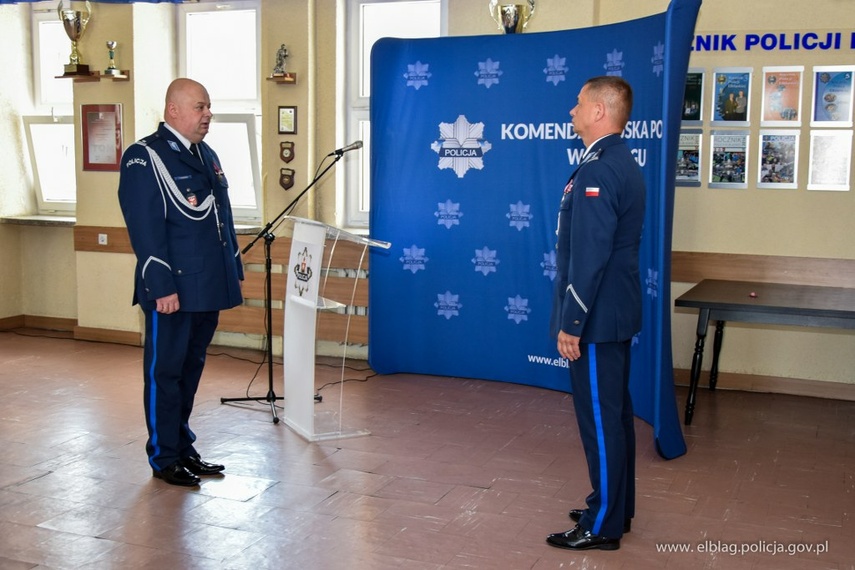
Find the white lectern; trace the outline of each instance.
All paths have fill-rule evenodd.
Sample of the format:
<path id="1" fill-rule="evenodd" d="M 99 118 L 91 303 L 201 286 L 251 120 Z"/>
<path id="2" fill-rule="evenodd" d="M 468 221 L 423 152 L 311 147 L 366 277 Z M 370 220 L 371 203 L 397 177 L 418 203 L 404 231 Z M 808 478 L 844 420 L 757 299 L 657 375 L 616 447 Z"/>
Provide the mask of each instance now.
<path id="1" fill-rule="evenodd" d="M 346 306 L 342 303 L 325 299 L 323 294 L 329 267 L 322 271 L 325 246 L 330 248 L 328 259 L 332 260 L 335 247 L 342 240 L 361 244 L 363 248 L 358 270 L 361 270 L 369 246 L 387 249 L 392 244 L 349 233 L 318 221 L 288 216 L 294 227 L 286 283 L 283 342 L 284 394 L 284 422 L 307 441 L 315 441 L 369 435 L 367 430 L 344 427 L 342 414 L 344 397 L 343 391 L 349 327 L 349 318 L 343 340 L 344 352 L 342 363 L 338 410 L 318 410 L 315 401 L 316 328 L 318 311 L 339 309 Z M 355 297 L 357 281 L 360 277 L 360 271 L 355 271 L 353 292 Z"/>

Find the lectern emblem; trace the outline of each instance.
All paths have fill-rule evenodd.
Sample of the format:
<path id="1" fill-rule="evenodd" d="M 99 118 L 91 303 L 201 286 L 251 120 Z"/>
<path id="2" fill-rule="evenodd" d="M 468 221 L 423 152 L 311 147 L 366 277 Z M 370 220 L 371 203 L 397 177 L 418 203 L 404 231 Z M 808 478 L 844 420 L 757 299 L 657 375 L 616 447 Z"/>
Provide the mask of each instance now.
<path id="1" fill-rule="evenodd" d="M 303 251 L 297 255 L 297 263 L 293 269 L 296 278 L 295 287 L 301 297 L 304 293 L 309 290 L 313 273 L 310 266 L 312 259 L 312 255 L 310 255 L 306 246 Z"/>

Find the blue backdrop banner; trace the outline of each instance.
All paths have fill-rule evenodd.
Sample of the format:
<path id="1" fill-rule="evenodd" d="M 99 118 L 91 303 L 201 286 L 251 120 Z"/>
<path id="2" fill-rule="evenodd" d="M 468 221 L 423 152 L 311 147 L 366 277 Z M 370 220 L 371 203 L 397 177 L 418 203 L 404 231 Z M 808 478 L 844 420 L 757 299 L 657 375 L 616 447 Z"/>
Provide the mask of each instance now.
<path id="1" fill-rule="evenodd" d="M 556 32 L 408 40 L 387 38 L 377 42 L 371 55 L 371 235 L 393 243 L 391 250 L 373 251 L 370 260 L 369 364 L 379 373 L 405 372 L 505 381 L 570 392 L 568 363 L 559 356 L 549 326 L 555 271 L 555 235 L 558 207 L 566 181 L 584 153 L 584 144 L 573 131 L 569 113 L 585 80 L 596 75 L 621 75 L 633 86 L 636 103 L 623 135 L 644 173 L 647 185 L 647 212 L 641 252 L 644 327 L 633 341 L 631 389 L 637 416 L 653 425 L 657 450 L 665 459 L 680 456 L 687 451 L 678 418 L 673 382 L 670 317 L 670 255 L 677 145 L 689 52 L 700 0 L 674 0 L 665 13 L 617 24 Z"/>

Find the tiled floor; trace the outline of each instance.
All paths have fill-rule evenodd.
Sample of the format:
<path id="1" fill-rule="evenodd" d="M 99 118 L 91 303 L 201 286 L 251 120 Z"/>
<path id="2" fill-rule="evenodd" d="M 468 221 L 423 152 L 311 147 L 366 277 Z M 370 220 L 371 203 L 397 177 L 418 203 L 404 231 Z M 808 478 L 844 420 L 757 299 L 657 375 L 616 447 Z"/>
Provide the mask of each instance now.
<path id="1" fill-rule="evenodd" d="M 685 430 L 690 452 L 672 462 L 660 459 L 653 449 L 651 427 L 638 420 L 638 514 L 619 551 L 575 553 L 546 546 L 545 535 L 571 527 L 566 511 L 581 504 L 589 489 L 569 394 L 501 383 L 410 375 L 380 376 L 344 384 L 346 424 L 370 430 L 370 436 L 308 444 L 282 423 L 273 425 L 269 405 L 220 403 L 220 397 L 242 397 L 259 365 L 211 351 L 192 422 L 204 458 L 227 464 L 225 477 L 205 480 L 197 491 L 173 487 L 152 478 L 144 456 L 145 431 L 141 399 L 141 349 L 131 347 L 2 333 L 0 340 L 0 568 L 199 569 L 421 569 L 454 568 L 515 569 L 691 569 L 697 568 L 854 569 L 855 565 L 855 403 L 775 395 L 701 390 L 694 424 Z M 263 397 L 267 392 L 267 367 L 262 367 L 250 393 Z M 328 386 L 321 407 L 337 409 L 339 386 Z M 340 371 L 320 366 L 318 385 L 340 377 Z M 347 370 L 347 378 L 365 378 L 371 371 Z M 826 551 L 788 555 L 786 549 L 817 549 Z M 666 548 L 688 548 L 692 552 L 662 552 Z M 245 352 L 237 356 L 259 359 L 260 354 Z"/>

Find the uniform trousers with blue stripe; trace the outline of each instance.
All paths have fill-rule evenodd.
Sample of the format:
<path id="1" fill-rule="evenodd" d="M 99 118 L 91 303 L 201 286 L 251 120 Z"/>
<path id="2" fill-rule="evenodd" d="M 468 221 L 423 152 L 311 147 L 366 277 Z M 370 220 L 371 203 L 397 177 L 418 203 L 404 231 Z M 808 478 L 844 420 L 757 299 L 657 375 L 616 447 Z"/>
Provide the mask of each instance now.
<path id="1" fill-rule="evenodd" d="M 192 445 L 197 438 L 188 425 L 195 397 L 204 366 L 207 348 L 213 338 L 218 322 L 219 312 L 178 312 L 166 315 L 145 309 L 146 333 L 144 349 L 144 407 L 149 437 L 146 446 L 149 462 L 152 468 L 159 471 L 183 458 L 198 454 Z"/>
<path id="2" fill-rule="evenodd" d="M 587 507 L 579 521 L 580 527 L 597 535 L 613 538 L 621 538 L 625 519 L 635 517 L 635 442 L 634 417 L 629 389 L 630 351 L 631 341 L 611 343 L 580 344 L 581 357 L 570 363 L 571 384 L 575 411 L 588 466 L 593 492 L 586 498 Z"/>

